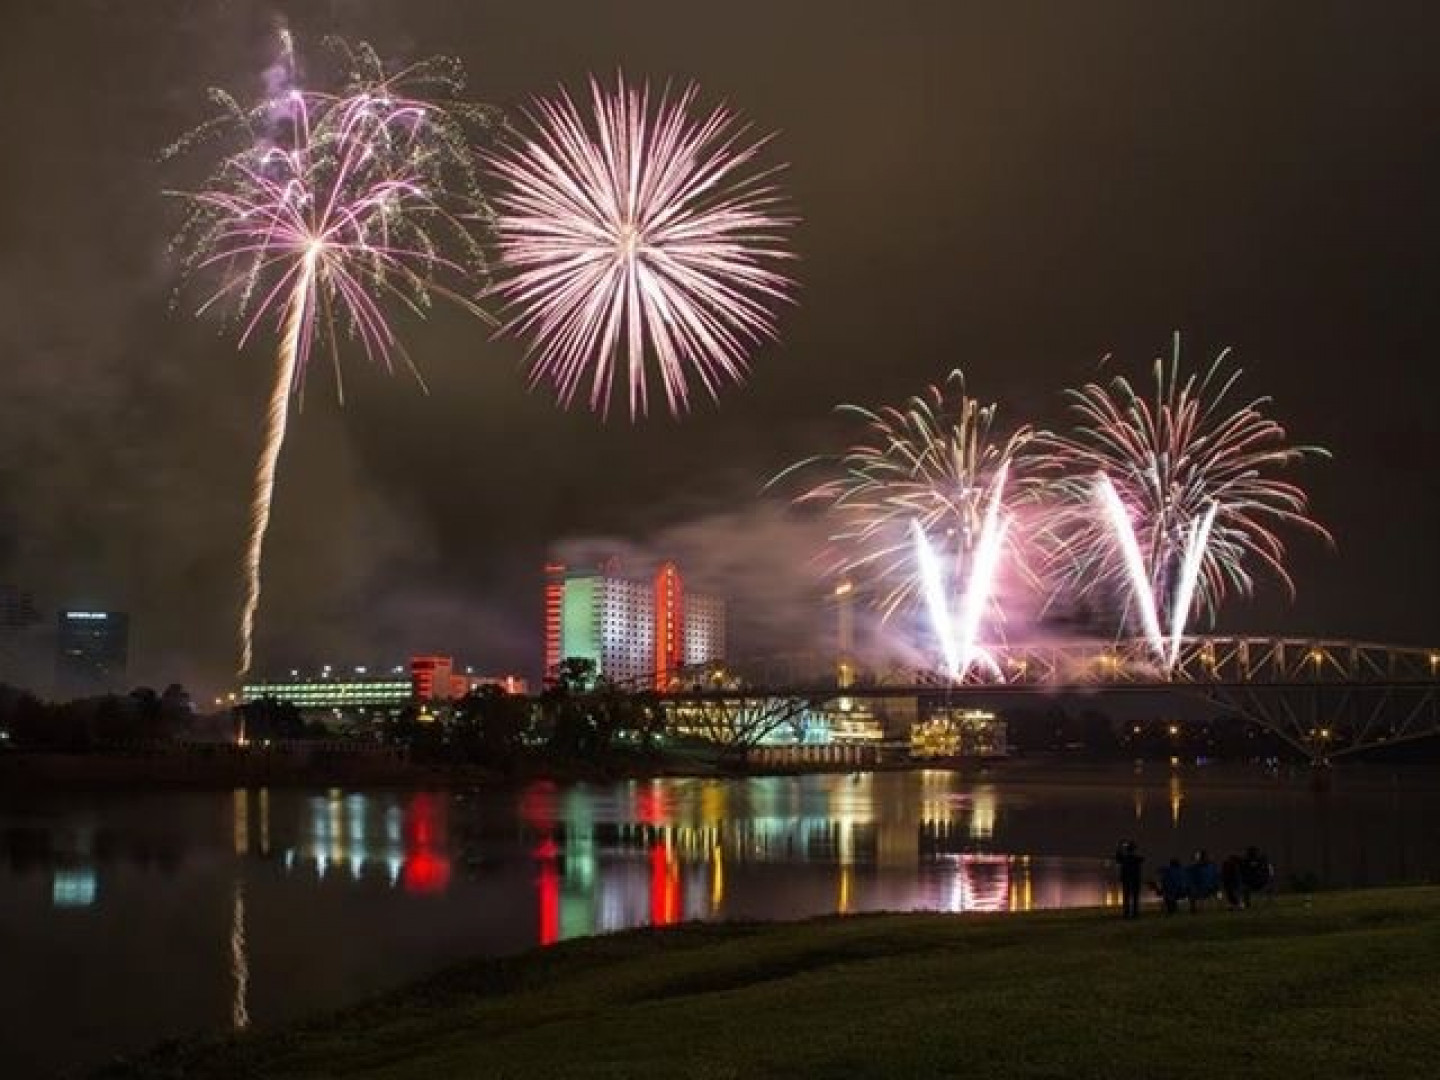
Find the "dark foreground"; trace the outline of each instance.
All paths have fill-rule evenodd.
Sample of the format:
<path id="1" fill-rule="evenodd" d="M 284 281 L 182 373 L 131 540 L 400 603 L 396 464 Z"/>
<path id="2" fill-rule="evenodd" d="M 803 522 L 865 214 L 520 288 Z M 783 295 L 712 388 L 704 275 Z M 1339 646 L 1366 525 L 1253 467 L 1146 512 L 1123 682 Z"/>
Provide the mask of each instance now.
<path id="1" fill-rule="evenodd" d="M 797 924 L 699 925 L 581 940 L 514 958 L 472 963 L 360 1007 L 296 1027 L 227 1041 L 164 1047 L 143 1060 L 106 1069 L 107 1076 L 639 1077 L 874 1076 L 1429 1076 L 1440 1058 L 1440 887 L 1285 897 L 1250 911 L 1147 916 L 1135 924 L 1098 911 L 1002 916 L 883 915 L 820 919 Z"/>

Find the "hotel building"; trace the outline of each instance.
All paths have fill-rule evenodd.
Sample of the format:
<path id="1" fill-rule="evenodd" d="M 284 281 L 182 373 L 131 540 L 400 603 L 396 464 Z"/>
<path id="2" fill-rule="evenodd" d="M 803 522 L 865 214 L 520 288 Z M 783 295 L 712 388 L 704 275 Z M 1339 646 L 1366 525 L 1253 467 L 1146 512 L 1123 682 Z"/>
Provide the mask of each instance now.
<path id="1" fill-rule="evenodd" d="M 614 561 L 596 569 L 567 572 L 556 564 L 546 566 L 544 659 L 546 679 L 553 678 L 561 660 L 573 658 L 594 661 L 599 675 L 622 685 L 667 688 L 680 677 L 682 668 L 726 659 L 726 606 L 722 598 L 688 591 L 674 562 L 663 563 L 649 580 L 623 577 Z"/>

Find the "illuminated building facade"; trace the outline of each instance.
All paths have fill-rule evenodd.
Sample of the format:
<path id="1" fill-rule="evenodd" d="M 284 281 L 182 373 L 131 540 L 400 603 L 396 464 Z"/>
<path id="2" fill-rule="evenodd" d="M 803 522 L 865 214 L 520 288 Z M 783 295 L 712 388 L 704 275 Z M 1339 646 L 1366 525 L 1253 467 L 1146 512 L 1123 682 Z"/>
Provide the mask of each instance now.
<path id="1" fill-rule="evenodd" d="M 326 674 L 316 678 L 293 677 L 287 680 L 260 680 L 244 684 L 241 691 L 241 701 L 247 703 L 268 698 L 292 704 L 302 711 L 318 710 L 363 711 L 400 709 L 412 701 L 412 682 L 402 675 L 372 676 L 363 673 L 353 676 L 332 677 Z"/>
<path id="2" fill-rule="evenodd" d="M 419 702 L 437 702 L 456 701 L 485 686 L 495 686 L 510 694 L 526 694 L 529 690 L 527 680 L 514 675 L 487 676 L 474 674 L 472 669 L 458 670 L 452 658 L 448 656 L 429 655 L 412 657 L 410 662 L 411 682 L 414 699 Z"/>
<path id="3" fill-rule="evenodd" d="M 1006 724 L 992 712 L 974 709 L 948 708 L 936 710 L 914 723 L 911 729 L 911 756 L 917 758 L 979 757 L 1001 757 L 1008 752 Z"/>
<path id="4" fill-rule="evenodd" d="M 565 574 L 565 564 L 552 562 L 545 565 L 544 604 L 544 651 L 542 672 L 543 678 L 547 682 L 553 679 L 562 658 L 562 620 Z"/>
<path id="5" fill-rule="evenodd" d="M 686 665 L 699 665 L 724 660 L 726 656 L 726 607 L 723 599 L 705 594 L 691 594 L 687 597 L 684 618 L 684 656 Z"/>
<path id="6" fill-rule="evenodd" d="M 526 679 L 512 675 L 490 676 L 473 674 L 468 668 L 457 672 L 452 658 L 445 656 L 417 656 L 411 658 L 408 678 L 404 667 L 396 667 L 383 672 L 357 666 L 351 673 L 336 673 L 329 667 L 323 669 L 318 677 L 308 678 L 292 672 L 289 679 L 258 680 L 244 684 L 241 691 L 242 704 L 268 698 L 292 704 L 302 711 L 363 712 L 392 712 L 414 703 L 422 704 L 455 701 L 486 685 L 498 686 L 507 693 L 523 695 L 529 692 Z"/>
<path id="7" fill-rule="evenodd" d="M 654 585 L 655 685 L 662 688 L 668 686 L 678 677 L 680 668 L 685 661 L 683 651 L 685 643 L 685 610 L 682 581 L 675 565 L 667 562 L 660 567 L 655 576 Z"/>
<path id="8" fill-rule="evenodd" d="M 567 573 L 561 591 L 559 657 L 592 660 L 601 676 L 623 685 L 669 687 L 683 666 L 724 660 L 726 653 L 726 607 L 721 598 L 686 591 L 678 568 L 672 563 L 663 564 L 650 581 L 622 577 L 613 562 L 599 570 Z M 547 577 L 547 616 L 550 604 L 550 583 Z"/>
<path id="9" fill-rule="evenodd" d="M 64 610 L 59 613 L 56 652 L 57 688 L 62 695 L 94 694 L 122 688 L 128 661 L 129 614 L 121 612 L 86 610 Z"/>

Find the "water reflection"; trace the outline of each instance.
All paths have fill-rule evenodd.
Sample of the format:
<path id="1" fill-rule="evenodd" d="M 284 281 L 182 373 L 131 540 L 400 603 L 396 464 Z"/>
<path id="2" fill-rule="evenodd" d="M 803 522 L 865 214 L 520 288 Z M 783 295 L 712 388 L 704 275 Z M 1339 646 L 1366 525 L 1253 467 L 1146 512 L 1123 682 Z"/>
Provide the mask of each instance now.
<path id="1" fill-rule="evenodd" d="M 231 970 L 234 988 L 231 1016 L 233 1029 L 242 1030 L 250 1025 L 250 1020 L 248 1004 L 249 966 L 246 943 L 244 891 L 243 883 L 237 879 L 233 890 L 231 931 L 230 938 Z"/>
<path id="2" fill-rule="evenodd" d="M 0 914 L 9 933 L 0 997 L 27 1007 L 0 1011 L 0 1042 L 49 1065 L 62 1045 L 83 1064 L 200 1028 L 246 1028 L 341 1004 L 467 956 L 508 952 L 587 934 L 694 919 L 784 918 L 908 909 L 1005 912 L 1118 901 L 1109 855 L 1121 836 L 1135 836 L 1153 867 L 1204 846 L 1217 857 L 1255 842 L 1279 865 L 1281 884 L 1306 873 L 1334 886 L 1440 878 L 1440 780 L 1433 772 L 1340 773 L 1333 791 L 1317 795 L 1307 780 L 1259 773 L 1196 774 L 1125 767 L 1051 780 L 929 772 L 714 780 L 673 779 L 601 785 L 535 783 L 519 790 L 445 792 L 270 789 L 41 797 L 0 802 Z M 83 1025 L 72 1007 L 76 970 L 87 986 Z M 53 963 L 60 956 L 85 957 L 81 968 Z"/>
<path id="3" fill-rule="evenodd" d="M 951 772 L 927 771 L 912 774 L 639 781 L 607 787 L 536 782 L 515 793 L 476 793 L 235 790 L 229 797 L 227 829 L 236 863 L 229 876 L 236 1026 L 245 1024 L 246 864 L 277 867 L 287 878 L 390 888 L 417 898 L 448 896 L 458 889 L 500 889 L 513 899 L 519 870 L 533 915 L 530 941 L 545 944 L 583 934 L 696 919 L 923 908 L 951 911 L 1015 911 L 1116 901 L 1105 854 L 1116 837 L 1149 828 L 1152 864 L 1196 846 L 1225 847 L 1219 838 L 1187 839 L 1197 822 L 1224 821 L 1226 800 L 1177 773 L 1088 792 L 1008 789 L 992 780 L 964 781 Z M 107 866 L 119 861 L 175 873 L 187 858 L 187 844 L 176 834 L 108 829 L 97 817 L 78 814 L 64 829 L 10 824 L 0 833 L 0 848 L 14 871 L 43 864 L 50 872 L 53 908 L 87 908 L 100 903 Z M 1322 843 L 1312 866 L 1327 875 L 1334 870 L 1330 811 L 1294 790 L 1279 861 L 1295 854 L 1297 814 Z M 1045 811 L 1047 804 L 1081 800 L 1083 794 L 1105 808 L 1102 827 Z M 1388 860 L 1357 844 L 1356 873 L 1373 881 Z M 1392 784 L 1380 808 L 1403 825 L 1403 800 Z M 1166 800 L 1163 824 L 1146 817 L 1146 801 L 1154 795 Z M 1080 850 L 1055 840 L 1080 830 L 1088 836 Z M 1398 870 L 1408 873 L 1417 861 L 1402 843 Z"/>

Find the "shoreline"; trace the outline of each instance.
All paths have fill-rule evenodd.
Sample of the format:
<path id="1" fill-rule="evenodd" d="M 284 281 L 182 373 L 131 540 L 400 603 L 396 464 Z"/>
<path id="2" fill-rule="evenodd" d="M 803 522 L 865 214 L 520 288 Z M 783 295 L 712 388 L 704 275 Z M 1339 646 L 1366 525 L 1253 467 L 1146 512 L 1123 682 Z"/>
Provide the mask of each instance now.
<path id="1" fill-rule="evenodd" d="M 1080 758 L 1066 753 L 1045 753 L 986 760 L 900 761 L 854 765 L 762 766 L 699 764 L 692 760 L 617 759 L 603 763 L 534 761 L 511 771 L 469 765 L 451 766 L 416 763 L 394 754 L 373 757 L 363 754 L 292 756 L 258 753 L 200 754 L 163 750 L 126 753 L 44 753 L 8 752 L 0 756 L 0 791 L 42 792 L 226 791 L 238 788 L 413 788 L 439 790 L 519 788 L 536 782 L 608 784 L 639 780 L 731 780 L 882 773 L 949 772 L 976 782 L 1078 786 L 1166 786 L 1178 775 L 1188 784 L 1222 787 L 1289 786 L 1302 782 L 1322 791 L 1337 777 L 1344 777 L 1347 787 L 1382 789 L 1388 786 L 1377 778 L 1401 771 L 1412 774 L 1433 772 L 1436 787 L 1440 787 L 1440 763 L 1427 761 L 1370 763 L 1361 761 L 1319 769 L 1303 762 L 1283 762 L 1274 767 L 1254 762 L 1209 761 L 1174 764 L 1165 759 Z"/>
<path id="2" fill-rule="evenodd" d="M 1433 997 L 1433 971 L 1440 962 L 1440 886 L 1286 894 L 1246 910 L 1121 920 L 1112 908 L 999 915 L 908 913 L 827 916 L 793 922 L 693 923 L 577 939 L 510 957 L 472 960 L 323 1016 L 239 1035 L 200 1037 L 169 1043 L 97 1072 L 111 1078 L 366 1075 L 394 1078 L 446 1076 L 917 1076 L 979 1071 L 991 1076 L 1111 1076 L 1119 1069 L 1138 1075 L 1422 1075 L 1440 1056 L 1440 1006 Z"/>

